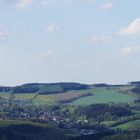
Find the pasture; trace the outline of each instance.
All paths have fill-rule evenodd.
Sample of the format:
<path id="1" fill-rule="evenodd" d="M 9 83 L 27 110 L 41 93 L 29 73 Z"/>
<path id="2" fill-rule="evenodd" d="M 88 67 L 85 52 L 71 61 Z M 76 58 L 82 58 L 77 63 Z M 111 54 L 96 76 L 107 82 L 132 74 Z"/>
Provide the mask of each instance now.
<path id="1" fill-rule="evenodd" d="M 6 127 L 4 126 L 14 125 L 27 124 L 31 125 L 36 126 L 44 127 L 48 125 L 47 124 L 41 123 L 32 122 L 28 121 L 24 121 L 14 120 L 0 120 L 0 127 Z"/>
<path id="2" fill-rule="evenodd" d="M 27 94 L 23 93 L 16 93 L 18 94 L 13 94 L 13 98 L 14 96 L 15 98 L 24 100 L 29 99 L 33 99 L 36 95 L 36 93 L 25 93 Z M 1 92 L 3 93 L 0 93 L 0 97 L 7 99 L 11 96 L 11 93 L 6 92 L 8 93 Z"/>
<path id="3" fill-rule="evenodd" d="M 2 92 L 0 93 L 0 97 L 1 97 L 5 99 L 8 99 L 10 95 L 10 93 L 6 92 L 8 93 L 4 92 Z"/>
<path id="4" fill-rule="evenodd" d="M 116 89 L 111 89 L 101 88 L 98 88 L 88 91 L 93 94 L 92 96 L 81 98 L 76 100 L 71 103 L 71 104 L 76 105 L 87 105 L 101 103 L 113 103 L 111 102 L 116 103 L 132 103 L 136 98 L 136 97 L 129 94 L 125 94 Z"/>
<path id="5" fill-rule="evenodd" d="M 14 94 L 15 98 L 25 100 L 30 99 L 34 99 L 37 94 L 35 93 L 26 94 L 24 93 L 25 94 L 20 93 L 18 94 Z"/>
<path id="6" fill-rule="evenodd" d="M 127 123 L 122 124 L 115 127 L 113 128 L 117 129 L 115 128 L 127 130 L 128 129 L 133 129 L 140 128 L 140 120 L 134 120 L 136 121 L 131 121 Z"/>
<path id="7" fill-rule="evenodd" d="M 55 104 L 59 102 L 70 102 L 71 105 L 87 105 L 101 103 L 131 103 L 137 98 L 134 96 L 132 96 L 132 94 L 123 93 L 123 92 L 116 88 L 112 89 L 114 88 L 107 89 L 109 88 L 93 88 L 95 89 L 81 90 L 69 91 L 64 93 L 48 94 L 44 95 L 46 94 L 28 93 L 17 93 L 13 95 L 16 99 L 27 100 L 31 99 L 34 105 L 45 105 Z M 9 98 L 11 94 L 9 93 L 0 93 L 0 97 L 7 99 Z M 88 96 L 88 94 L 89 93 L 92 95 Z"/>
<path id="8" fill-rule="evenodd" d="M 73 92 L 67 92 L 65 93 L 54 94 L 46 95 L 39 95 L 38 94 L 37 99 L 44 100 L 48 100 L 48 99 L 53 101 L 56 102 L 67 102 L 68 101 L 69 103 L 70 100 L 74 100 L 87 95 L 87 93 Z"/>

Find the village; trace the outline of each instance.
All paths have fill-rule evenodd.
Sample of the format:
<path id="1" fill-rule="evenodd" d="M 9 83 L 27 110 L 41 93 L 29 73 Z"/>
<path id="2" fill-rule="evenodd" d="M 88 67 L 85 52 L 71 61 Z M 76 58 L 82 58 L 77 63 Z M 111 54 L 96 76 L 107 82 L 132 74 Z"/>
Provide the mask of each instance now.
<path id="1" fill-rule="evenodd" d="M 49 107 L 45 105 L 41 106 L 36 106 L 32 105 L 32 101 L 30 100 L 20 100 L 12 97 L 8 99 L 5 99 L 0 97 L 0 119 L 5 120 L 13 120 L 24 121 L 28 121 L 46 124 L 52 126 L 52 125 L 63 129 L 67 129 L 74 132 L 75 134 L 82 135 L 86 135 L 95 134 L 99 131 L 104 131 L 106 128 L 103 126 L 98 124 L 98 126 L 92 125 L 88 120 L 84 119 L 76 119 L 71 116 L 69 112 L 69 109 L 66 107 L 62 110 L 59 109 L 59 106 L 57 106 Z"/>

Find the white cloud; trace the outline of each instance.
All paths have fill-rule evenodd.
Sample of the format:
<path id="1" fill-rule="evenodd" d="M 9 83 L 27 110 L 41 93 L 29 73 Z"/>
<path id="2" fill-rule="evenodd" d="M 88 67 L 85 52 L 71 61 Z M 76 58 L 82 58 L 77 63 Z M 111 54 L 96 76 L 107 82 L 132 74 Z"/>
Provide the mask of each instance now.
<path id="1" fill-rule="evenodd" d="M 4 39 L 7 38 L 10 34 L 9 30 L 7 29 L 6 25 L 0 24 L 0 39 Z"/>
<path id="2" fill-rule="evenodd" d="M 99 8 L 103 10 L 108 10 L 113 8 L 114 4 L 111 2 L 106 2 L 108 3 L 103 3 L 99 5 Z"/>
<path id="3" fill-rule="evenodd" d="M 46 31 L 50 33 L 55 32 L 59 32 L 60 30 L 60 29 L 59 25 L 56 25 L 52 24 L 48 26 Z"/>
<path id="4" fill-rule="evenodd" d="M 135 19 L 132 23 L 130 23 L 128 27 L 124 28 L 123 28 L 119 31 L 119 35 L 127 35 L 134 34 L 140 32 L 140 18 Z"/>
<path id="5" fill-rule="evenodd" d="M 125 46 L 127 47 L 123 47 L 120 52 L 120 55 L 124 56 L 136 53 L 139 51 L 140 51 L 140 46 Z"/>
<path id="6" fill-rule="evenodd" d="M 25 8 L 31 6 L 34 2 L 34 0 L 18 0 L 16 4 L 16 7 L 19 8 Z"/>
<path id="7" fill-rule="evenodd" d="M 91 43 L 98 43 L 107 42 L 111 40 L 112 38 L 110 36 L 104 35 L 100 35 L 102 36 L 92 36 L 90 40 Z"/>

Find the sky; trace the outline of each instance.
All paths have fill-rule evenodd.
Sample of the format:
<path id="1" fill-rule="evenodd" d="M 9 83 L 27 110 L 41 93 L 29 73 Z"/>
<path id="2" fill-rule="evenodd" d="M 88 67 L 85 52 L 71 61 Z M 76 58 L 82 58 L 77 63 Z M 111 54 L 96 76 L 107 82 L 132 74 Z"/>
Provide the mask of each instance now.
<path id="1" fill-rule="evenodd" d="M 140 80 L 140 4 L 140 0 L 0 0 L 0 85 L 17 85 L 25 83 L 39 82 L 43 83 L 54 82 L 76 82 L 93 84 L 94 83 L 109 83 L 113 84 L 126 83 L 132 81 L 136 81 Z"/>

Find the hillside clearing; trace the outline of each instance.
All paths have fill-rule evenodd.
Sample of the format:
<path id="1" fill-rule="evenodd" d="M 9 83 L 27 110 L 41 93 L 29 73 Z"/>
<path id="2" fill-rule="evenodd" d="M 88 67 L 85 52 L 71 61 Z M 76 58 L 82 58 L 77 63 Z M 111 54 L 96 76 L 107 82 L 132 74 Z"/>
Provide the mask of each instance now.
<path id="1" fill-rule="evenodd" d="M 133 129 L 140 128 L 140 120 L 134 120 L 136 121 L 131 121 L 127 123 L 122 124 L 115 127 L 113 128 L 117 129 L 115 128 L 120 129 L 125 129 L 123 130 Z"/>
<path id="2" fill-rule="evenodd" d="M 87 105 L 101 103 L 112 103 L 110 102 L 117 103 L 132 103 L 136 98 L 137 97 L 128 94 L 124 94 L 124 93 L 117 91 L 119 90 L 113 89 L 101 88 L 97 88 L 93 90 L 90 90 L 90 93 L 94 94 L 93 95 L 89 97 L 85 97 L 74 101 L 71 103 L 74 105 Z"/>

